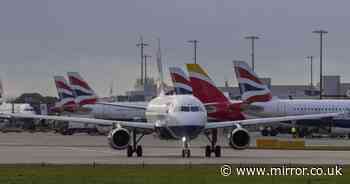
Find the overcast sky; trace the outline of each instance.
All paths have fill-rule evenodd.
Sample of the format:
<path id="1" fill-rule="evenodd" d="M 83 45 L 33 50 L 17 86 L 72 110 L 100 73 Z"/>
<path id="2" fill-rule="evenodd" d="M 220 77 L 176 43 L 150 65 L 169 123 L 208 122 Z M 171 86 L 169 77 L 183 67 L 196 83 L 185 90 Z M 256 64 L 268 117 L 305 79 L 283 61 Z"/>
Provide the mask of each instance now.
<path id="1" fill-rule="evenodd" d="M 256 71 L 263 77 L 272 77 L 272 84 L 305 84 L 309 79 L 309 66 L 305 58 L 308 55 L 314 55 L 317 62 L 319 54 L 319 38 L 311 31 L 322 28 L 330 31 L 326 36 L 326 74 L 341 75 L 342 82 L 350 82 L 349 64 L 350 38 L 350 21 L 349 1 L 296 0 L 292 1 L 274 0 L 226 0 L 88 0 L 1 0 L 0 5 L 0 73 L 7 95 L 11 96 L 27 92 L 39 92 L 45 95 L 57 95 L 52 79 L 52 75 L 63 74 L 69 71 L 78 71 L 86 78 L 101 96 L 107 95 L 112 81 L 114 84 L 115 92 L 119 94 L 132 88 L 135 80 L 139 75 L 139 50 L 135 46 L 141 34 L 150 46 L 144 51 L 153 56 L 151 62 L 155 62 L 156 39 L 161 37 L 164 67 L 173 66 L 184 66 L 184 63 L 192 62 L 193 52 L 191 45 L 185 42 L 190 39 L 199 39 L 198 62 L 206 67 L 217 85 L 222 85 L 226 79 L 231 86 L 237 84 L 233 76 L 231 61 L 235 59 L 250 61 L 249 54 L 249 42 L 242 37 L 255 33 L 262 38 L 256 42 Z M 315 78 L 319 75 L 315 71 Z"/>

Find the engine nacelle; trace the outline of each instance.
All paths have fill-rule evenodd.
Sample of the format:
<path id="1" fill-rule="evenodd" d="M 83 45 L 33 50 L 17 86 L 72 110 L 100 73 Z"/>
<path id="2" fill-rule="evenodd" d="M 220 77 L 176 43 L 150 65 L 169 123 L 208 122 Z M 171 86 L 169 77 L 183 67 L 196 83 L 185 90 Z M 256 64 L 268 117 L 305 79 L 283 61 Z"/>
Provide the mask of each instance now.
<path id="1" fill-rule="evenodd" d="M 123 128 L 118 128 L 111 130 L 108 136 L 109 145 L 114 149 L 119 150 L 126 149 L 129 144 L 130 140 L 130 135 L 129 131 Z"/>
<path id="2" fill-rule="evenodd" d="M 245 149 L 249 146 L 250 142 L 250 137 L 249 133 L 246 129 L 238 127 L 239 128 L 235 128 L 231 133 L 229 138 L 230 144 L 231 147 L 235 149 Z"/>

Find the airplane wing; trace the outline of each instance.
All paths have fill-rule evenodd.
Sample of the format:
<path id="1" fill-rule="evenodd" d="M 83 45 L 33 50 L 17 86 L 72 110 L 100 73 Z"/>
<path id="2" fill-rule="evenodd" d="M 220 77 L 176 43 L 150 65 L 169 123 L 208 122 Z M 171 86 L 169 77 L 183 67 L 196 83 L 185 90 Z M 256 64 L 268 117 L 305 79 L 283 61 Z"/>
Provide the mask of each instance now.
<path id="1" fill-rule="evenodd" d="M 146 110 L 147 106 L 145 103 L 145 105 L 137 104 L 138 105 L 134 104 L 124 104 L 112 103 L 102 102 L 98 102 L 95 104 L 100 104 L 110 106 L 125 108 L 134 109 L 142 110 Z"/>
<path id="2" fill-rule="evenodd" d="M 345 113 L 325 113 L 323 114 L 319 114 L 303 115 L 287 116 L 279 117 L 263 118 L 251 119 L 243 120 L 231 121 L 217 122 L 207 123 L 205 129 L 221 128 L 230 127 L 234 126 L 238 124 L 242 126 L 247 125 L 253 125 L 270 123 L 286 121 L 305 120 L 310 119 L 334 118 Z"/>
<path id="3" fill-rule="evenodd" d="M 89 118 L 74 117 L 60 116 L 39 115 L 26 114 L 16 113 L 0 113 L 0 118 L 22 118 L 43 119 L 49 120 L 64 121 L 73 121 L 76 123 L 86 123 L 100 125 L 107 125 L 114 126 L 119 125 L 125 127 L 136 128 L 145 129 L 149 129 L 153 130 L 155 128 L 155 124 L 149 123 L 140 122 L 124 121 L 118 121 L 108 120 Z"/>

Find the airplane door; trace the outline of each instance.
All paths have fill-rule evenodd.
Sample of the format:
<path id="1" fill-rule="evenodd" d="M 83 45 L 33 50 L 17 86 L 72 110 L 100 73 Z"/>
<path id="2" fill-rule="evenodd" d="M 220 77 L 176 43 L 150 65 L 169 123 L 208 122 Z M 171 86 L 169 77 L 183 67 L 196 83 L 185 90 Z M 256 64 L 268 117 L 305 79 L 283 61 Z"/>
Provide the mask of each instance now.
<path id="1" fill-rule="evenodd" d="M 286 113 L 287 104 L 283 102 L 279 102 L 278 105 L 278 111 L 280 115 L 285 115 Z"/>

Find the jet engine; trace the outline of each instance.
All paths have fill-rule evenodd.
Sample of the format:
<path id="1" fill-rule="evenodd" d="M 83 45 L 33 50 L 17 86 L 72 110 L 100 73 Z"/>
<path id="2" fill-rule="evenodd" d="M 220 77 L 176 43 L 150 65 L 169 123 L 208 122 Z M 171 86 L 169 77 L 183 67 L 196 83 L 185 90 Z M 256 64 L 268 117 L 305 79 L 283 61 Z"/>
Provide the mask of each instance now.
<path id="1" fill-rule="evenodd" d="M 250 137 L 249 133 L 246 129 L 239 127 L 238 127 L 234 129 L 233 130 L 230 135 L 229 139 L 230 143 L 230 146 L 235 149 L 245 149 L 249 146 L 250 142 Z"/>
<path id="2" fill-rule="evenodd" d="M 111 130 L 108 136 L 109 145 L 114 149 L 119 150 L 126 149 L 129 144 L 130 140 L 130 135 L 129 131 L 123 128 L 118 128 Z"/>

